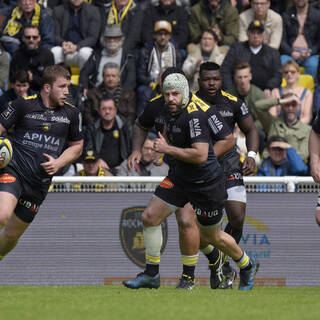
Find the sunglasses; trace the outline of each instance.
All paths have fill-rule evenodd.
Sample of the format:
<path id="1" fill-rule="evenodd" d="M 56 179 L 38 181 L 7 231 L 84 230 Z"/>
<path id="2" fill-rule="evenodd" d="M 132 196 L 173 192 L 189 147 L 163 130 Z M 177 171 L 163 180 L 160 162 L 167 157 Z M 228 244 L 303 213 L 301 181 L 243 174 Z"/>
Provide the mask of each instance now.
<path id="1" fill-rule="evenodd" d="M 298 72 L 295 70 L 286 70 L 282 72 L 285 74 L 290 74 L 288 73 L 292 74 L 296 74 Z"/>
<path id="2" fill-rule="evenodd" d="M 24 35 L 24 39 L 25 37 L 27 40 L 34 39 L 32 40 L 36 40 L 40 37 L 38 36 L 28 36 Z"/>

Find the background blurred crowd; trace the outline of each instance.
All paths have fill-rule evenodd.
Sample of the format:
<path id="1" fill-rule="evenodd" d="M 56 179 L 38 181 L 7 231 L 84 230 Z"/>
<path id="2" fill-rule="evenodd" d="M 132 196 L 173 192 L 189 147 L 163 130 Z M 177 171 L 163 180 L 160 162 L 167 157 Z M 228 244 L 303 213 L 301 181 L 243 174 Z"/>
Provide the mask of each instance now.
<path id="1" fill-rule="evenodd" d="M 149 100 L 161 93 L 160 75 L 170 66 L 182 68 L 188 78 L 191 91 L 198 90 L 199 66 L 206 61 L 213 61 L 221 66 L 223 89 L 245 101 L 259 131 L 261 164 L 257 171 L 257 175 L 309 175 L 307 143 L 313 120 L 320 108 L 319 56 L 320 50 L 320 1 L 294 0 L 290 1 L 246 0 L 43 0 L 1 0 L 0 5 L 0 113 L 7 103 L 17 98 L 35 94 L 40 90 L 42 73 L 48 65 L 60 64 L 69 70 L 72 75 L 69 102 L 79 108 L 82 114 L 85 137 L 84 156 L 77 161 L 82 165 L 71 165 L 58 174 L 103 175 L 165 175 L 167 168 L 160 155 L 153 151 L 150 145 L 154 137 L 150 135 L 143 150 L 143 159 L 133 172 L 128 172 L 125 165 L 132 148 L 132 127 L 136 118 L 143 111 Z M 240 155 L 246 156 L 245 138 L 240 129 L 236 128 L 235 134 Z"/>

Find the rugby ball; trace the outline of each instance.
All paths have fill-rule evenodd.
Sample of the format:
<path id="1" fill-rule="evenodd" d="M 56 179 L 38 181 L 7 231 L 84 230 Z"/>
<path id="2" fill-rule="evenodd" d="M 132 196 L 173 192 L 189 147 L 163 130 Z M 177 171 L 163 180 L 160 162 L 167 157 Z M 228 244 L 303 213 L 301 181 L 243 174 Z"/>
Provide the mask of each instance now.
<path id="1" fill-rule="evenodd" d="M 0 161 L 0 169 L 2 169 L 6 167 L 8 165 L 12 158 L 13 151 L 11 143 L 7 138 L 0 137 L 0 157 L 3 158 L 3 161 Z"/>

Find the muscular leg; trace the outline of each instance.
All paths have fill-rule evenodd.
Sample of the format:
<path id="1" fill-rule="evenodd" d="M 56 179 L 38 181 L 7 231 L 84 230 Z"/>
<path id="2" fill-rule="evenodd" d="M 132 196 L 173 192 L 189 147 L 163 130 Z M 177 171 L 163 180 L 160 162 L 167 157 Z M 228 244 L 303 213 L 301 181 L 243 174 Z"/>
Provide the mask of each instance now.
<path id="1" fill-rule="evenodd" d="M 6 192 L 0 192 L 0 204 L 1 202 L 0 211 L 0 230 L 4 227 L 10 218 L 17 204 L 17 199 L 13 194 Z"/>
<path id="2" fill-rule="evenodd" d="M 0 235 L 0 257 L 2 256 L 3 257 L 8 253 L 17 245 L 18 241 L 21 236 L 25 231 L 29 225 L 28 223 L 24 222 L 13 214 L 12 215 L 5 227 L 3 231 Z"/>
<path id="3" fill-rule="evenodd" d="M 199 229 L 196 220 L 196 216 L 191 206 L 188 202 L 184 208 L 179 209 L 176 213 L 176 217 L 178 225 L 179 233 L 179 240 L 180 250 L 182 255 L 190 256 L 198 254 L 200 240 Z"/>
<path id="4" fill-rule="evenodd" d="M 146 250 L 146 274 L 151 276 L 155 276 L 159 271 L 160 256 L 160 252 L 162 244 L 162 237 L 161 222 L 171 214 L 172 210 L 168 205 L 157 197 L 153 197 L 149 203 L 147 207 L 142 214 L 141 218 L 143 223 L 143 229 L 144 239 Z"/>
<path id="5" fill-rule="evenodd" d="M 243 230 L 243 226 L 245 218 L 246 208 L 246 203 L 238 201 L 233 201 L 228 200 L 225 207 L 228 219 L 228 223 L 225 229 L 225 231 L 233 237 L 238 244 L 240 242 Z"/>
<path id="6" fill-rule="evenodd" d="M 2 204 L 0 210 L 0 229 L 4 228 L 0 234 L 0 260 L 9 252 L 15 247 L 20 237 L 28 226 L 28 224 L 22 221 L 13 214 L 13 212 L 16 206 L 18 201 L 16 197 L 10 193 L 6 192 L 0 192 L 0 203 Z"/>
<path id="7" fill-rule="evenodd" d="M 180 250 L 182 255 L 183 271 L 183 276 L 188 278 L 194 281 L 194 273 L 196 265 L 198 261 L 199 254 L 198 253 L 199 249 L 200 241 L 199 229 L 196 220 L 196 216 L 192 207 L 188 202 L 184 207 L 176 211 L 176 217 L 178 225 L 179 233 L 179 240 Z"/>

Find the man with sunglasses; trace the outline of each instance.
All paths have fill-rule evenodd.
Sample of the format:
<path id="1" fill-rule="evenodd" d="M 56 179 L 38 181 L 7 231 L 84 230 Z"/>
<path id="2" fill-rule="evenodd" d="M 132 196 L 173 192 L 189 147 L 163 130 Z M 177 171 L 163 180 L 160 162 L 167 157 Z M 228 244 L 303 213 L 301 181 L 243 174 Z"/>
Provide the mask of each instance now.
<path id="1" fill-rule="evenodd" d="M 41 85 L 41 79 L 45 68 L 54 64 L 54 58 L 52 52 L 46 48 L 41 45 L 41 37 L 38 26 L 27 25 L 23 30 L 22 39 L 19 49 L 14 53 L 10 67 L 10 74 L 9 72 L 10 81 L 13 82 L 13 77 L 16 72 L 20 70 L 24 70 L 28 72 L 29 76 L 30 84 L 30 88 L 36 91 L 40 91 Z"/>
<path id="2" fill-rule="evenodd" d="M 289 92 L 282 95 L 281 99 L 272 98 L 259 100 L 255 102 L 258 117 L 262 125 L 265 132 L 267 133 L 268 137 L 275 136 L 280 136 L 286 139 L 290 145 L 294 148 L 304 161 L 307 162 L 309 157 L 308 144 L 308 140 L 311 129 L 309 125 L 302 123 L 299 119 L 298 114 L 300 106 L 300 100 L 294 93 Z M 269 110 L 271 106 L 280 104 L 283 114 L 281 117 L 275 117 L 270 114 Z M 265 157 L 266 153 L 262 156 Z"/>

